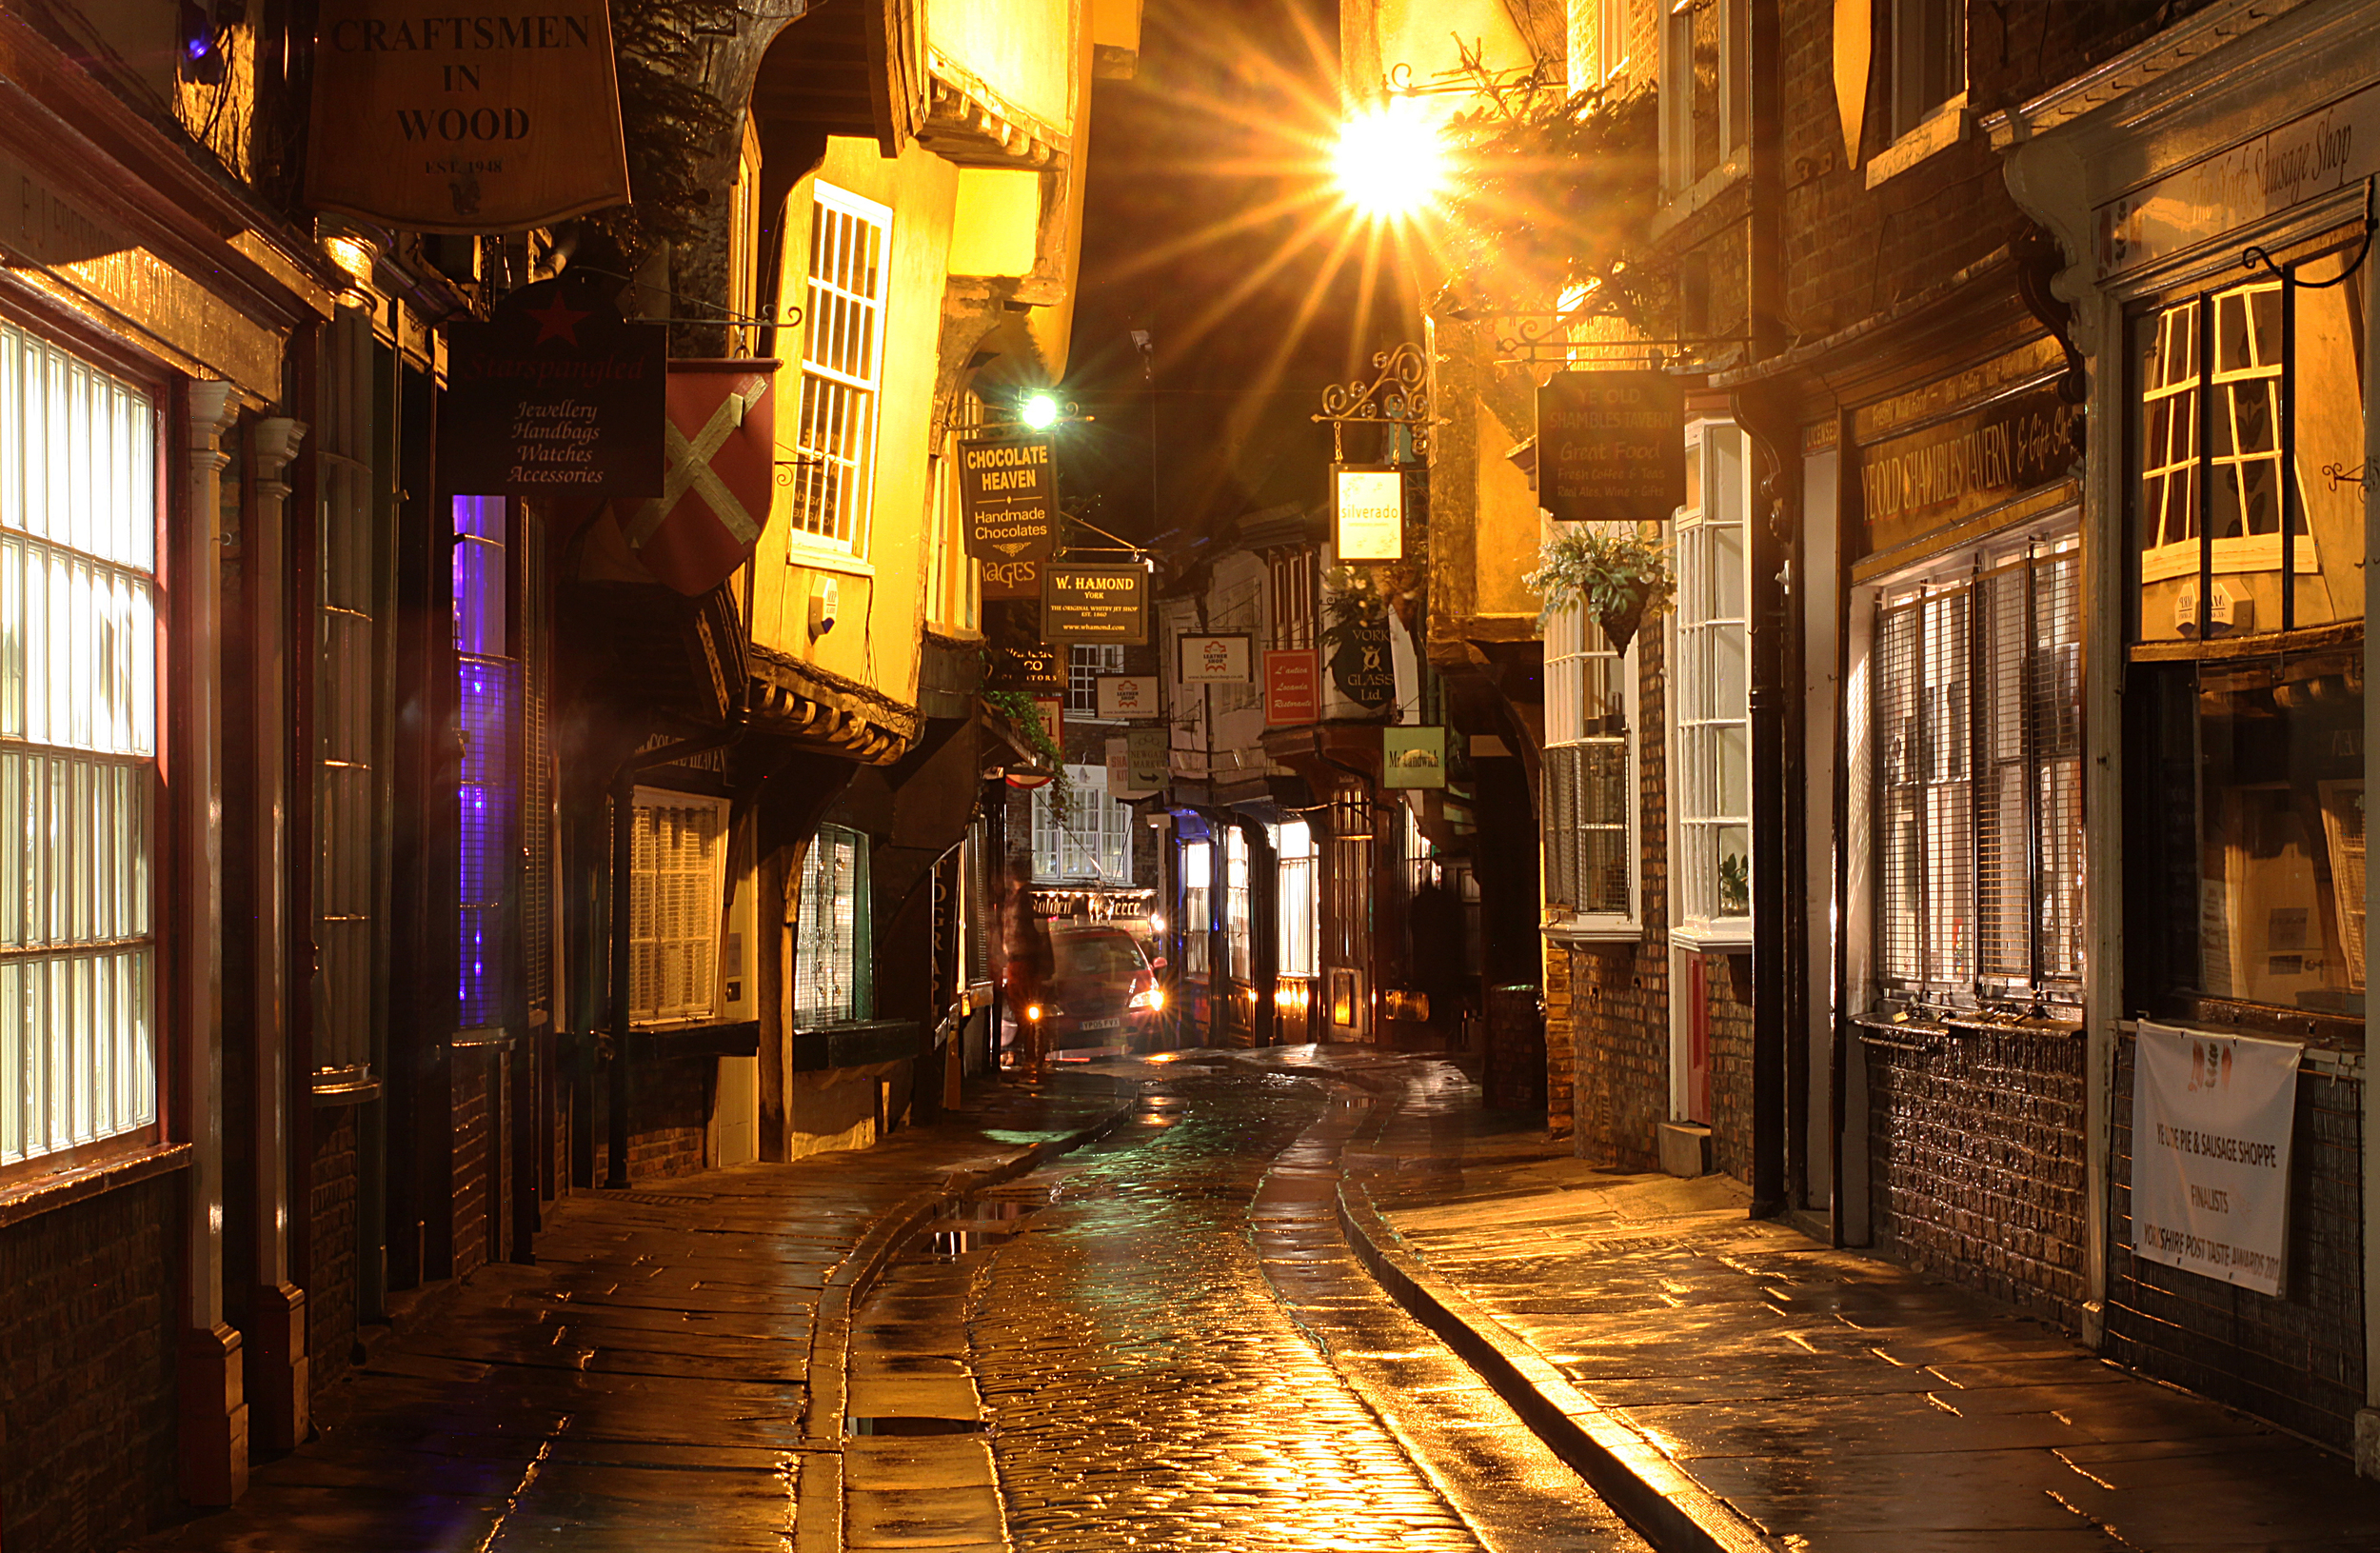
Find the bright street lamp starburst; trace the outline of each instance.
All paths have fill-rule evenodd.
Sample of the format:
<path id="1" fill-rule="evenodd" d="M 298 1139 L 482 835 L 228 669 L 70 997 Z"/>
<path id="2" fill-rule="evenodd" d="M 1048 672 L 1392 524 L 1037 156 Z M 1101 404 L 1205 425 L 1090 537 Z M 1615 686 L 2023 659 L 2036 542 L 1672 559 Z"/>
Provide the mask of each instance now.
<path id="1" fill-rule="evenodd" d="M 1418 213 L 1437 198 L 1446 182 L 1446 156 L 1438 128 L 1416 99 L 1399 96 L 1362 112 L 1343 126 L 1334 158 L 1335 172 L 1342 194 L 1358 210 L 1376 221 L 1398 220 Z"/>
<path id="2" fill-rule="evenodd" d="M 1023 400 L 1021 409 L 1021 417 L 1024 425 L 1033 430 L 1044 430 L 1055 425 L 1061 416 L 1061 408 L 1055 396 L 1045 391 L 1035 391 Z"/>

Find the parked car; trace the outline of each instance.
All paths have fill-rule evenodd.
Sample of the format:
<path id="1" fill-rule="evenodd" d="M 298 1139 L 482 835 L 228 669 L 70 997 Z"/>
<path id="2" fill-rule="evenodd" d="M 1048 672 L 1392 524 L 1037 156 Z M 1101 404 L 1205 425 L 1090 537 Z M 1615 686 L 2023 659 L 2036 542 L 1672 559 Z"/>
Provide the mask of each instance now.
<path id="1" fill-rule="evenodd" d="M 1106 1046 L 1145 1049 L 1162 1010 L 1165 995 L 1149 962 L 1131 934 L 1117 925 L 1102 923 L 1061 924 L 1051 926 L 1054 970 L 1043 991 L 1041 1014 L 1044 1050 Z"/>

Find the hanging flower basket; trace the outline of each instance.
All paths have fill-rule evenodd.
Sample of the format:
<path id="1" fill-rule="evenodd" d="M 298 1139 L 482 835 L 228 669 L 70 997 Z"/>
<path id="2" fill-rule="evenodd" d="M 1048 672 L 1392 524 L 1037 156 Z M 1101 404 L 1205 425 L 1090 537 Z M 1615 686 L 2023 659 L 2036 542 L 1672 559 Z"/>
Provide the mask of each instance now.
<path id="1" fill-rule="evenodd" d="M 1537 625 L 1541 631 L 1555 613 L 1576 600 L 1597 624 L 1614 651 L 1624 651 L 1647 615 L 1666 610 L 1674 597 L 1675 584 L 1662 545 L 1635 531 L 1604 532 L 1588 526 L 1564 532 L 1540 546 L 1538 568 L 1523 577 L 1523 584 L 1543 600 Z"/>

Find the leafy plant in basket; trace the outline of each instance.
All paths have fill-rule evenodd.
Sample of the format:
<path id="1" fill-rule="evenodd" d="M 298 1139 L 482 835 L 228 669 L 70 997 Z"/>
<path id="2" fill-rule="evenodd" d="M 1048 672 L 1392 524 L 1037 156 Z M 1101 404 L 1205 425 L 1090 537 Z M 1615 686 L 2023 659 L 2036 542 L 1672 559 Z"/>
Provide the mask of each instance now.
<path id="1" fill-rule="evenodd" d="M 1647 614 L 1666 610 L 1675 595 L 1675 583 L 1662 544 L 1635 531 L 1608 532 L 1583 525 L 1540 545 L 1538 568 L 1523 576 L 1522 583 L 1544 601 L 1537 621 L 1540 631 L 1557 610 L 1577 600 L 1597 624 L 1615 651 L 1624 651 Z"/>
<path id="2" fill-rule="evenodd" d="M 987 689 L 982 692 L 982 702 L 1000 714 L 1052 772 L 1051 794 L 1053 815 L 1061 826 L 1066 822 L 1074 794 L 1063 753 L 1048 730 L 1032 697 L 1022 691 L 1010 689 Z"/>

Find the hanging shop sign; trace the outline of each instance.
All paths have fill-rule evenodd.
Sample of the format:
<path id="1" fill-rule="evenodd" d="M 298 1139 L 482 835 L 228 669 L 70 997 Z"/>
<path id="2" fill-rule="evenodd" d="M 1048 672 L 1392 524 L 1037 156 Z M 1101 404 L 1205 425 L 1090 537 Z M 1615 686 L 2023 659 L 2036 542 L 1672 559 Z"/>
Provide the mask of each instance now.
<path id="1" fill-rule="evenodd" d="M 1267 727 L 1315 724 L 1319 718 L 1320 674 L 1319 651 L 1309 648 L 1298 649 L 1269 649 L 1264 654 L 1264 709 Z"/>
<path id="2" fill-rule="evenodd" d="M 593 283 L 565 276 L 519 289 L 499 303 L 490 323 L 448 323 L 448 386 L 438 416 L 437 457 L 442 485 L 458 492 L 592 499 L 656 498 L 665 494 L 664 454 L 669 382 L 665 326 L 626 323 Z M 731 393 L 736 373 L 694 394 Z"/>
<path id="3" fill-rule="evenodd" d="M 1066 656 L 1061 648 L 1044 646 L 1012 646 L 991 648 L 986 680 L 991 688 L 1027 691 L 1064 690 L 1067 681 Z"/>
<path id="4" fill-rule="evenodd" d="M 1365 467 L 1340 464 L 1333 467 L 1333 535 L 1335 555 L 1339 562 L 1395 561 L 1402 558 L 1404 478 L 1400 470 L 1385 466 Z"/>
<path id="5" fill-rule="evenodd" d="M 540 0 L 532 10 L 461 12 L 447 0 L 321 0 L 313 55 L 312 127 L 307 156 L 307 203 L 391 227 L 453 233 L 518 231 L 627 202 L 630 195 L 607 8 L 604 0 Z"/>
<path id="6" fill-rule="evenodd" d="M 1537 392 L 1538 504 L 1558 521 L 1663 522 L 1686 501 L 1683 389 L 1680 382 L 1655 370 L 1560 371 Z"/>
<path id="7" fill-rule="evenodd" d="M 1180 681 L 1185 685 L 1205 684 L 1250 684 L 1252 638 L 1245 634 L 1217 635 L 1185 635 L 1180 638 Z"/>
<path id="8" fill-rule="evenodd" d="M 1333 652 L 1329 664 L 1332 680 L 1343 696 L 1366 710 L 1376 710 L 1390 704 L 1396 697 L 1396 676 L 1390 633 L 1385 619 L 1373 628 L 1359 627 Z"/>
<path id="9" fill-rule="evenodd" d="M 1891 548 L 1987 510 L 2067 475 L 2082 458 L 2083 407 L 2064 401 L 2053 382 L 2024 388 L 1906 434 L 1855 448 L 1866 548 L 1871 553 Z"/>
<path id="10" fill-rule="evenodd" d="M 1154 779 L 1144 783 L 1136 779 L 1136 769 L 1129 737 L 1109 738 L 1105 743 L 1108 793 L 1111 798 L 1127 799 L 1151 796 L 1161 788 L 1163 776 L 1161 756 L 1156 764 L 1156 769 L 1147 773 Z"/>
<path id="11" fill-rule="evenodd" d="M 778 360 L 706 360 L 672 361 L 667 373 L 664 488 L 659 498 L 624 506 L 620 518 L 624 537 L 645 567 L 683 595 L 700 596 L 724 581 L 750 560 L 770 510 L 775 477 L 775 396 L 771 394 Z"/>
<path id="12" fill-rule="evenodd" d="M 1128 786 L 1135 791 L 1153 792 L 1162 789 L 1168 773 L 1170 730 L 1162 727 L 1130 728 L 1124 737 L 1130 765 Z"/>
<path id="13" fill-rule="evenodd" d="M 1149 675 L 1101 675 L 1095 680 L 1098 716 L 1103 720 L 1128 720 L 1157 717 L 1160 712 L 1159 676 Z"/>
<path id="14" fill-rule="evenodd" d="M 1446 729 L 1441 727 L 1391 727 L 1383 729 L 1382 786 L 1386 788 L 1443 788 L 1446 785 Z"/>
<path id="15" fill-rule="evenodd" d="M 1041 596 L 1041 562 L 1037 560 L 979 561 L 982 598 L 987 602 L 1013 600 L 1040 600 Z"/>
<path id="16" fill-rule="evenodd" d="M 1054 437 L 1044 436 L 965 441 L 959 444 L 959 474 L 966 553 L 990 562 L 1046 559 L 1057 551 L 1059 528 Z"/>
<path id="17" fill-rule="evenodd" d="M 1147 643 L 1147 570 L 1137 559 L 1105 566 L 1046 564 L 1042 565 L 1042 636 L 1049 642 L 1140 645 Z"/>
<path id="18" fill-rule="evenodd" d="M 2282 1293 L 2287 1269 L 2287 1212 L 2296 1083 L 2303 1048 L 2299 1044 L 2208 1034 L 2142 1021 L 2138 1027 L 2133 1092 L 2131 1194 L 2133 1247 L 2140 1257 L 2271 1295 Z"/>

